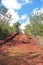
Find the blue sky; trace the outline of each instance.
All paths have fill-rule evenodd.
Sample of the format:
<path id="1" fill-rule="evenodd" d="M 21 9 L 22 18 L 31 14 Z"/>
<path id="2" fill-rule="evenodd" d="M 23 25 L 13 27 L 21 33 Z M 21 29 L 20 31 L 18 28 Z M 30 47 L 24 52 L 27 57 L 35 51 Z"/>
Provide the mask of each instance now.
<path id="1" fill-rule="evenodd" d="M 43 3 L 39 0 L 33 0 L 32 3 L 28 3 L 26 4 L 18 11 L 21 16 L 21 14 L 25 14 L 25 13 L 29 15 L 31 15 L 31 14 L 33 10 L 33 9 L 38 8 L 40 9 L 42 7 Z M 20 11 L 22 12 L 19 12 Z"/>
<path id="2" fill-rule="evenodd" d="M 19 21 L 21 24 L 21 28 L 23 29 L 25 25 L 29 23 L 29 16 L 38 12 L 37 11 L 40 13 L 41 11 L 43 14 L 43 0 L 2 0 L 1 2 L 3 5 L 4 6 L 8 9 L 7 15 L 9 12 L 11 14 L 13 19 L 11 21 L 11 25 L 17 21 Z"/>

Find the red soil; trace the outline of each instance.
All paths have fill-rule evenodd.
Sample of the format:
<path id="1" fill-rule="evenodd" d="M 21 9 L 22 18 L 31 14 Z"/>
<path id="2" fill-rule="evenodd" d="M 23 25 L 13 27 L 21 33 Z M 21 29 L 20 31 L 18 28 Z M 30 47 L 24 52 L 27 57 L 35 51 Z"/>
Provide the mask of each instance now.
<path id="1" fill-rule="evenodd" d="M 39 44 L 39 42 L 37 38 L 33 37 L 33 38 L 30 37 L 30 35 L 27 34 L 19 34 L 12 38 L 11 40 L 8 41 L 5 44 L 2 43 L 3 45 L 1 46 L 0 51 L 1 52 L 1 55 L 0 55 L 0 61 L 1 63 L 3 62 L 3 64 L 0 65 L 3 65 L 3 64 L 6 65 L 6 64 L 4 64 L 4 62 L 6 63 L 7 62 L 7 65 L 43 65 L 43 46 Z M 10 34 L 10 36 L 7 37 L 4 41 L 10 38 L 15 35 L 15 33 L 14 34 Z M 6 52 L 8 54 L 8 59 L 7 59 L 7 57 L 6 57 L 7 55 L 6 55 Z M 5 57 L 6 60 L 6 62 L 4 61 L 4 57 Z M 3 56 L 3 53 L 5 54 L 5 56 Z M 3 58 L 3 61 L 1 61 L 1 59 Z M 10 60 L 9 57 L 12 57 Z M 15 59 L 19 59 L 19 60 L 15 60 Z M 11 61 L 11 59 L 13 60 Z M 16 57 L 17 56 L 17 58 Z M 13 58 L 14 57 L 14 58 Z M 12 58 L 13 58 L 13 59 Z M 9 60 L 8 59 L 9 59 Z"/>

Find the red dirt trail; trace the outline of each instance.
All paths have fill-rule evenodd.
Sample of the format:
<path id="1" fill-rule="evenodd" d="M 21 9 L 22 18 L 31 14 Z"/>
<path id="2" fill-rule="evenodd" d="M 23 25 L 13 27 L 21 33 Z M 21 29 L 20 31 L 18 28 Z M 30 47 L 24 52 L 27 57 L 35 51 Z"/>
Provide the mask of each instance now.
<path id="1" fill-rule="evenodd" d="M 5 40 L 2 41 L 2 40 L 0 40 L 0 44 L 2 44 L 2 46 L 0 46 L 0 65 L 43 65 L 43 46 L 39 44 L 40 42 L 39 42 L 39 39 L 35 37 L 30 37 L 30 35 L 29 34 L 17 34 L 17 33 L 10 34 L 7 38 L 5 38 Z M 16 36 L 14 35 L 17 34 Z M 7 40 L 7 41 L 6 40 Z M 5 41 L 6 41 L 6 42 Z M 3 44 L 4 43 L 4 44 Z"/>

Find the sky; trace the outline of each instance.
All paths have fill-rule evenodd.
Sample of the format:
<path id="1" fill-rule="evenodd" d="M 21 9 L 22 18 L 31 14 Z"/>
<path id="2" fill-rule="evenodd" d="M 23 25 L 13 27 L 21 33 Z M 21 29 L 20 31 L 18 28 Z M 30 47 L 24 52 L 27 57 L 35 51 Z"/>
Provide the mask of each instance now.
<path id="1" fill-rule="evenodd" d="M 17 22 L 18 20 L 20 24 L 21 22 L 21 24 L 20 28 L 23 29 L 26 27 L 24 26 L 30 23 L 29 20 L 31 19 L 29 18 L 31 15 L 35 15 L 37 12 L 42 13 L 43 13 L 43 0 L 1 0 L 1 4 L 7 8 L 8 10 L 9 11 L 5 14 L 8 15 L 10 13 L 12 16 L 11 25 L 13 25 L 13 23 Z"/>

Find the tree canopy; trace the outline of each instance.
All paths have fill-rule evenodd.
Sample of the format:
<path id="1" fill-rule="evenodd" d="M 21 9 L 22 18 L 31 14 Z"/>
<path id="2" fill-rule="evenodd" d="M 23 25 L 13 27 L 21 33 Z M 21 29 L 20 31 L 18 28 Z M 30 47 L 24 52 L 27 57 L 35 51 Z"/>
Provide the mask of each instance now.
<path id="1" fill-rule="evenodd" d="M 25 28 L 26 28 L 25 31 L 25 32 L 30 33 L 28 32 L 32 33 L 34 35 L 38 35 L 43 36 L 43 14 L 39 14 L 41 15 L 34 15 L 30 17 L 30 24 L 27 24 Z M 32 32 L 30 32 L 30 31 L 31 31 Z"/>

